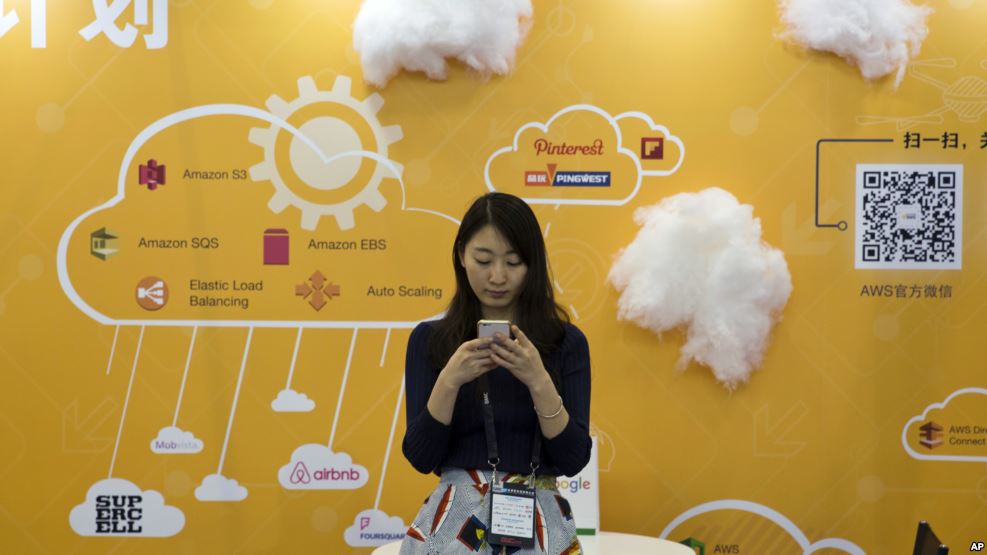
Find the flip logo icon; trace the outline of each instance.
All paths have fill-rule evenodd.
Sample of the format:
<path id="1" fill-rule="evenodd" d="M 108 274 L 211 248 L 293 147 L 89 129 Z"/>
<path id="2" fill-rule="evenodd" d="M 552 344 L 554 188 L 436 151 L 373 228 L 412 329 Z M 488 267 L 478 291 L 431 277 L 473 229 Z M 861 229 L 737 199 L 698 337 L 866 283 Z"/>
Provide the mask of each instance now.
<path id="1" fill-rule="evenodd" d="M 640 159 L 645 160 L 664 160 L 664 137 L 641 137 Z"/>

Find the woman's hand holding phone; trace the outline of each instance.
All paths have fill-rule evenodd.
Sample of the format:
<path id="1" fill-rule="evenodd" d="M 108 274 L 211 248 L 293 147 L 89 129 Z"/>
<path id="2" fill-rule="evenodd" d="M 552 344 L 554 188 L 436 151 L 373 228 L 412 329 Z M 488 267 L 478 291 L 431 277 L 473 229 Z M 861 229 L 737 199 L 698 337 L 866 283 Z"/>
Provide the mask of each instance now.
<path id="1" fill-rule="evenodd" d="M 491 358 L 495 366 L 501 366 L 509 371 L 530 389 L 544 385 L 546 380 L 551 383 L 549 376 L 543 365 L 539 352 L 534 345 L 516 325 L 511 325 L 511 330 L 516 339 L 512 339 L 501 333 L 496 333 L 491 349 Z"/>
<path id="2" fill-rule="evenodd" d="M 497 367 L 497 363 L 492 361 L 490 346 L 493 338 L 485 337 L 464 342 L 452 355 L 441 373 L 451 386 L 458 388 Z"/>

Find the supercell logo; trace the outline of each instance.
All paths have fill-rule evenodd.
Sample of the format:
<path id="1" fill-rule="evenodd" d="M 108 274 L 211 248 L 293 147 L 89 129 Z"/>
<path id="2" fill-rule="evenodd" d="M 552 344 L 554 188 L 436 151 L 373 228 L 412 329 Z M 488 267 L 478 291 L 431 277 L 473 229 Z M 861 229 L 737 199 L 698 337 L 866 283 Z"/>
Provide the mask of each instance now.
<path id="1" fill-rule="evenodd" d="M 139 534 L 143 531 L 140 522 L 143 516 L 141 505 L 144 498 L 140 495 L 98 495 L 96 499 L 96 534 Z"/>
<path id="2" fill-rule="evenodd" d="M 571 187 L 575 186 L 606 187 L 611 186 L 611 172 L 607 171 L 556 171 L 557 164 L 547 164 L 547 171 L 526 171 L 524 177 L 524 186 L 538 186 Z"/>

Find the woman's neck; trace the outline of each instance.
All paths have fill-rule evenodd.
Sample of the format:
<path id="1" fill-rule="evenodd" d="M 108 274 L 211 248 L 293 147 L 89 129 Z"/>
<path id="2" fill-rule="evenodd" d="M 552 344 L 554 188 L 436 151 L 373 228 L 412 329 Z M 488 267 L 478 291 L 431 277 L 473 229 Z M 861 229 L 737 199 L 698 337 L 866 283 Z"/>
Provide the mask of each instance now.
<path id="1" fill-rule="evenodd" d="M 500 309 L 483 307 L 481 311 L 483 319 L 490 320 L 506 320 L 514 323 L 514 311 L 507 308 Z"/>

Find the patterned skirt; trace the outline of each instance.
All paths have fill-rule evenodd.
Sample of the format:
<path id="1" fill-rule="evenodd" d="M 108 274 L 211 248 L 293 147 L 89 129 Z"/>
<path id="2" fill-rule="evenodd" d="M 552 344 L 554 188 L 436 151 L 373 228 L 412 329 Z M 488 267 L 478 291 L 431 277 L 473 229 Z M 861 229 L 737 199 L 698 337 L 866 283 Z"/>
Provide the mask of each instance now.
<path id="1" fill-rule="evenodd" d="M 400 555 L 438 555 L 479 553 L 497 555 L 580 555 L 581 549 L 576 534 L 576 528 L 569 502 L 558 493 L 555 477 L 538 475 L 535 479 L 536 491 L 536 531 L 534 548 L 489 546 L 486 542 L 490 510 L 489 471 L 467 470 L 455 468 L 444 468 L 437 487 L 425 501 L 407 532 L 400 549 Z M 497 472 L 505 483 L 526 483 L 529 476 Z"/>

